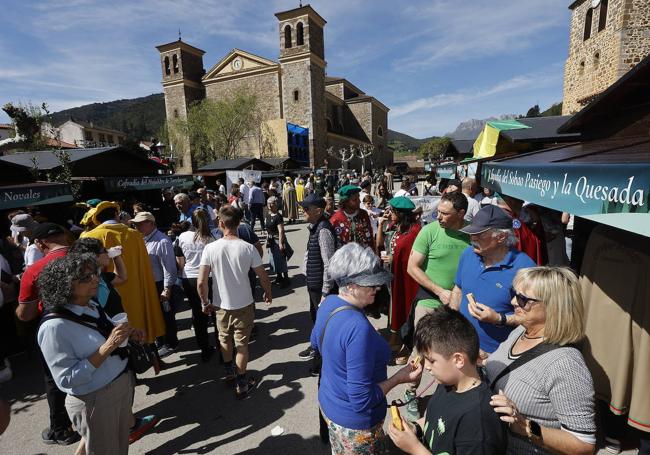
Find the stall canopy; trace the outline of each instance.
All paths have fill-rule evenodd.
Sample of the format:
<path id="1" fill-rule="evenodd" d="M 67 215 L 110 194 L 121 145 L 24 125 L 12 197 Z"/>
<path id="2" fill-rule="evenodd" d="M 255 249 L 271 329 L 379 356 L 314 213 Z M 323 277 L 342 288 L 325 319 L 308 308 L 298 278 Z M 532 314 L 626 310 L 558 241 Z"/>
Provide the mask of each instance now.
<path id="1" fill-rule="evenodd" d="M 106 192 L 140 191 L 156 189 L 168 188 L 173 186 L 182 189 L 191 189 L 194 183 L 192 175 L 167 175 L 169 176 L 151 177 L 108 177 L 103 179 Z"/>
<path id="2" fill-rule="evenodd" d="M 560 127 L 572 117 L 568 115 L 564 116 L 531 117 L 517 119 L 517 122 L 530 127 L 524 128 L 501 130 L 500 135 L 512 142 L 541 143 L 554 143 L 575 142 L 580 140 L 580 133 L 559 133 L 558 128 Z"/>
<path id="3" fill-rule="evenodd" d="M 26 184 L 0 187 L 0 210 L 4 210 L 29 206 L 51 204 L 69 202 L 73 200 L 71 189 L 69 184 L 39 182 Z"/>
<path id="4" fill-rule="evenodd" d="M 197 174 L 202 175 L 217 175 L 229 170 L 242 170 L 247 169 L 265 171 L 271 170 L 274 166 L 262 160 L 255 158 L 237 158 L 239 159 L 217 160 L 201 167 L 197 170 Z"/>
<path id="5" fill-rule="evenodd" d="M 650 237 L 650 211 L 649 206 L 650 180 L 650 138 L 618 138 L 582 143 L 564 147 L 559 147 L 483 163 L 481 171 L 481 185 L 501 193 L 561 211 L 566 211 L 579 216 Z"/>
<path id="6" fill-rule="evenodd" d="M 121 146 L 64 150 L 71 161 L 72 177 L 138 176 L 157 175 L 166 170 L 166 166 L 149 159 L 142 154 Z M 48 172 L 55 172 L 63 166 L 56 150 L 45 150 L 47 151 L 22 152 L 0 157 L 0 160 L 7 162 L 24 166 L 30 169 L 36 167 L 40 174 Z"/>
<path id="7" fill-rule="evenodd" d="M 0 181 L 3 184 L 13 184 L 31 182 L 35 180 L 33 174 L 30 170 L 30 167 L 0 160 Z"/>

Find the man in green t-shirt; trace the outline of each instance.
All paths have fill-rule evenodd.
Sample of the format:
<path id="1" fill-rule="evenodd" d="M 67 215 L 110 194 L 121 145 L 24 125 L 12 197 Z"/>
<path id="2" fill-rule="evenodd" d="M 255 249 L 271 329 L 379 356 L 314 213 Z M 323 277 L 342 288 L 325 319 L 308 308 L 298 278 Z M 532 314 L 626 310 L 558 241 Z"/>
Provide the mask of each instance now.
<path id="1" fill-rule="evenodd" d="M 448 306 L 461 253 L 470 245 L 469 236 L 459 231 L 464 225 L 464 219 L 468 205 L 467 198 L 461 193 L 456 191 L 442 195 L 437 210 L 437 221 L 424 227 L 417 236 L 410 254 L 407 271 L 412 278 L 420 285 L 415 301 L 414 318 L 415 328 L 422 317 L 443 305 Z M 409 420 L 418 419 L 417 400 L 413 400 L 407 407 Z M 412 385 L 406 392 L 405 397 L 407 401 L 415 396 L 415 390 Z"/>

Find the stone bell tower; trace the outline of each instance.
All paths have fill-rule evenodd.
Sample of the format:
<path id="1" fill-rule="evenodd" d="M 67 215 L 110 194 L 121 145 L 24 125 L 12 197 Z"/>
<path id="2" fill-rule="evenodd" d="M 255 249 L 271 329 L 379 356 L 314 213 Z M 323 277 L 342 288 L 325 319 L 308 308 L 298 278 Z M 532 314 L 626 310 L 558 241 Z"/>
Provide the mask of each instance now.
<path id="1" fill-rule="evenodd" d="M 283 116 L 286 121 L 309 129 L 309 155 L 310 165 L 317 167 L 322 165 L 326 155 L 325 146 L 326 142 L 325 97 L 325 71 L 326 65 L 324 53 L 324 27 L 326 22 L 309 4 L 295 9 L 274 14 L 279 22 L 281 85 Z"/>
<path id="2" fill-rule="evenodd" d="M 182 41 L 179 35 L 178 41 L 162 45 L 156 47 L 160 54 L 167 123 L 171 123 L 175 119 L 187 119 L 188 106 L 193 102 L 205 98 L 205 89 L 200 80 L 205 73 L 203 65 L 203 56 L 205 52 Z M 178 173 L 189 174 L 193 173 L 193 168 L 189 141 L 186 141 L 181 151 L 176 150 L 172 151 L 176 162 L 175 171 Z"/>
<path id="3" fill-rule="evenodd" d="M 650 2 L 646 0 L 575 0 L 569 7 L 571 11 L 571 21 L 569 43 L 569 54 L 565 65 L 564 78 L 563 115 L 572 114 L 580 110 L 627 72 L 650 53 Z"/>

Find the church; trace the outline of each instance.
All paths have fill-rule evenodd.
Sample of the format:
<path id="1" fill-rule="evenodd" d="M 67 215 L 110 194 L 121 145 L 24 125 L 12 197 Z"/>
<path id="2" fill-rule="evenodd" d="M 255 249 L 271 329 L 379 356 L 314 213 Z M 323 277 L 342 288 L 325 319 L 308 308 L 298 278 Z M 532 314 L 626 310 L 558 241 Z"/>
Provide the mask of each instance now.
<path id="1" fill-rule="evenodd" d="M 252 134 L 241 143 L 238 152 L 239 156 L 270 157 L 289 157 L 308 167 L 341 167 L 341 161 L 327 153 L 328 148 L 335 150 L 352 145 L 374 147 L 372 157 L 366 160 L 366 167 L 392 165 L 392 152 L 387 145 L 388 109 L 381 101 L 367 94 L 346 79 L 327 75 L 326 68 L 324 37 L 325 20 L 308 4 L 294 9 L 274 14 L 278 21 L 279 58 L 278 62 L 235 48 L 206 72 L 203 65 L 204 51 L 181 40 L 158 46 L 162 71 L 167 121 L 176 118 L 186 119 L 188 106 L 193 102 L 205 99 L 221 99 L 241 90 L 256 96 L 262 122 L 261 129 L 264 140 L 255 139 Z M 177 172 L 192 173 L 192 161 L 189 148 L 177 159 Z M 361 167 L 360 161 L 356 158 L 349 165 Z"/>

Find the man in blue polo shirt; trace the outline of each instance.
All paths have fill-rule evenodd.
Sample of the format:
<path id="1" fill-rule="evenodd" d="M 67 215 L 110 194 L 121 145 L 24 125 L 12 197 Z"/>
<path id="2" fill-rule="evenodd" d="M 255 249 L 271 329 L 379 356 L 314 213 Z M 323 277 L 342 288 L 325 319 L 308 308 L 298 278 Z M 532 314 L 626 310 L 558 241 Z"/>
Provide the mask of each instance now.
<path id="1" fill-rule="evenodd" d="M 537 266 L 530 257 L 516 249 L 516 239 L 512 227 L 513 220 L 498 206 L 489 205 L 480 209 L 473 218 L 472 223 L 460 230 L 470 235 L 471 246 L 464 251 L 460 258 L 450 302 L 451 307 L 458 310 L 472 322 L 479 335 L 481 356 L 494 352 L 502 341 L 506 339 L 513 328 L 519 324 L 514 315 L 510 291 L 513 278 L 519 269 Z M 476 303 L 469 302 L 467 296 L 471 292 Z"/>

